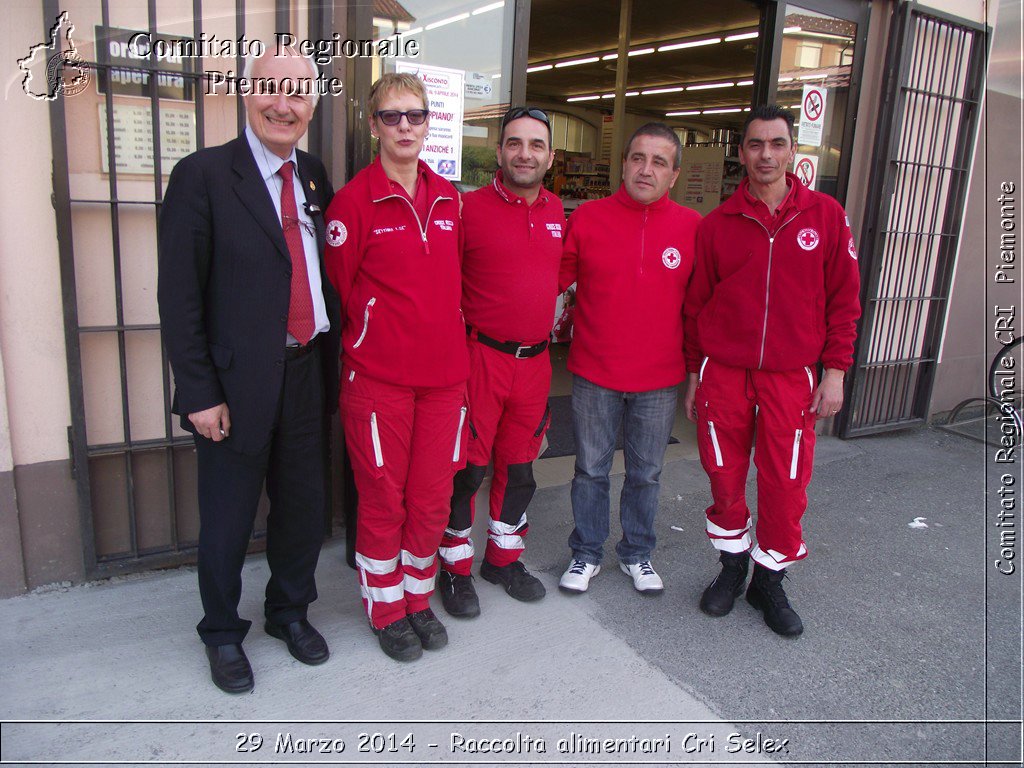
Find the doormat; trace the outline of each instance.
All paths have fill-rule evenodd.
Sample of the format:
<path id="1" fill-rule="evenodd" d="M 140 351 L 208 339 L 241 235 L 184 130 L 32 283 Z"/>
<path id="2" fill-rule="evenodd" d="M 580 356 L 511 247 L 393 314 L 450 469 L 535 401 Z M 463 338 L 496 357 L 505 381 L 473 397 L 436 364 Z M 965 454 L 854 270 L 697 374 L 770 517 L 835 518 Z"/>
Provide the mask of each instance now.
<path id="1" fill-rule="evenodd" d="M 545 459 L 576 454 L 576 446 L 574 437 L 571 395 L 564 396 L 553 396 L 548 399 L 551 413 L 551 422 L 547 433 L 548 449 L 538 458 Z M 624 438 L 620 427 L 616 442 L 616 450 L 622 450 L 624 445 Z M 674 444 L 680 441 L 670 435 L 669 444 Z"/>

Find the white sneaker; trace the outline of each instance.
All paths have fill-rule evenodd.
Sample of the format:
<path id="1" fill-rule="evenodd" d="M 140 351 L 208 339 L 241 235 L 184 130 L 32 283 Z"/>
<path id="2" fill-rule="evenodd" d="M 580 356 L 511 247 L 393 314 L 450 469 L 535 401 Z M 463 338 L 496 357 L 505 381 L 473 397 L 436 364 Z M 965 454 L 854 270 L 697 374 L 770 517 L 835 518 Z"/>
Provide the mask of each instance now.
<path id="1" fill-rule="evenodd" d="M 559 588 L 566 591 L 581 593 L 587 591 L 590 580 L 598 574 L 601 569 L 601 565 L 593 565 L 575 558 L 562 576 L 559 583 Z"/>
<path id="2" fill-rule="evenodd" d="M 664 584 L 661 578 L 655 571 L 649 561 L 643 561 L 637 564 L 627 565 L 620 562 L 620 568 L 622 572 L 630 576 L 633 580 L 634 586 L 637 591 L 650 594 L 659 593 L 664 590 Z"/>

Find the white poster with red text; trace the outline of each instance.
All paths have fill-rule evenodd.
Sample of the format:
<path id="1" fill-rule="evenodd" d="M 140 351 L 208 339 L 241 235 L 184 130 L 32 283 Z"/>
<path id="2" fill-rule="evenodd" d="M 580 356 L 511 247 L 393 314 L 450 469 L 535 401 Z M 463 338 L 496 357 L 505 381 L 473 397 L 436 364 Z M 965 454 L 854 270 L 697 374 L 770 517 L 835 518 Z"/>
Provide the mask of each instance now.
<path id="1" fill-rule="evenodd" d="M 450 181 L 461 180 L 463 122 L 465 90 L 465 72 L 461 70 L 427 66 L 409 62 L 399 62 L 395 70 L 400 73 L 407 72 L 417 75 L 424 83 L 428 97 L 428 107 L 431 113 L 429 131 L 424 142 L 420 157 L 432 170 Z"/>

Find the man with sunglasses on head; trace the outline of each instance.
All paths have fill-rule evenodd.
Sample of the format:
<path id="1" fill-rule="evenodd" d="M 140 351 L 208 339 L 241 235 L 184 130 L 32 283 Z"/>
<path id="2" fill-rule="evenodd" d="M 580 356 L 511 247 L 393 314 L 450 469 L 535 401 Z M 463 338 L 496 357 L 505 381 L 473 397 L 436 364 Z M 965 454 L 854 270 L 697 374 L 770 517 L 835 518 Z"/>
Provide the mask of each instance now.
<path id="1" fill-rule="evenodd" d="M 462 307 L 466 319 L 470 360 L 469 399 L 471 404 L 468 464 L 455 477 L 450 519 L 440 549 L 442 564 L 438 585 L 446 611 L 455 617 L 476 617 L 481 611 L 470 573 L 475 549 L 470 534 L 475 512 L 475 497 L 491 461 L 494 467 L 489 496 L 488 539 L 480 573 L 485 580 L 502 586 L 513 599 L 530 602 L 544 598 L 545 586 L 519 562 L 528 528 L 526 510 L 536 489 L 532 468 L 549 421 L 547 403 L 552 369 L 547 349 L 555 305 L 565 217 L 560 199 L 542 187 L 542 181 L 553 160 L 549 117 L 542 111 L 527 106 L 509 109 L 502 121 L 496 156 L 499 168 L 491 184 L 464 196 L 462 216 L 464 230 Z"/>
<path id="2" fill-rule="evenodd" d="M 321 214 L 333 195 L 323 164 L 297 147 L 313 114 L 319 95 L 306 89 L 318 77 L 315 62 L 286 48 L 246 62 L 245 75 L 260 83 L 263 91 L 244 97 L 248 126 L 243 135 L 221 146 L 206 148 L 178 161 L 171 174 L 160 215 L 158 301 L 163 337 L 175 378 L 174 412 L 195 436 L 199 510 L 198 581 L 205 616 L 196 628 L 206 648 L 213 683 L 228 693 L 244 693 L 254 688 L 253 673 L 241 644 L 252 622 L 238 617 L 242 569 L 263 487 L 270 500 L 265 547 L 270 571 L 264 606 L 266 633 L 285 642 L 291 655 L 307 665 L 328 660 L 328 644 L 306 619 L 308 605 L 317 598 L 314 575 L 327 519 L 325 418 L 337 407 L 339 302 L 323 271 L 324 226 Z"/>

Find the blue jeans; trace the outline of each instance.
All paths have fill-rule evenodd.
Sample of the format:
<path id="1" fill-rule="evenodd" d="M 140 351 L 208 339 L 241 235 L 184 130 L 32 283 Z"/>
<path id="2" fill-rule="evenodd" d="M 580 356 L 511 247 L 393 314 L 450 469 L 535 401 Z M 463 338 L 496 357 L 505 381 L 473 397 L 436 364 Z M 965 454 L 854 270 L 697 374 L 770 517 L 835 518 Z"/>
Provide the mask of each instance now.
<path id="1" fill-rule="evenodd" d="M 621 562 L 630 565 L 650 559 L 656 540 L 654 529 L 664 455 L 675 416 L 678 386 L 642 392 L 622 392 L 601 387 L 577 375 L 573 379 L 572 401 L 574 430 L 577 452 L 571 497 L 575 526 L 568 540 L 574 558 L 596 565 L 602 561 L 604 541 L 608 538 L 610 510 L 609 475 L 620 424 L 623 428 L 626 475 L 620 498 L 620 517 L 622 537 L 615 548 Z"/>

